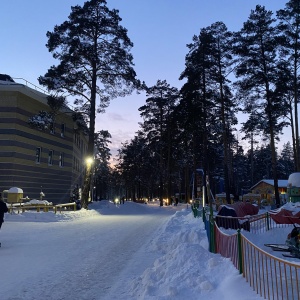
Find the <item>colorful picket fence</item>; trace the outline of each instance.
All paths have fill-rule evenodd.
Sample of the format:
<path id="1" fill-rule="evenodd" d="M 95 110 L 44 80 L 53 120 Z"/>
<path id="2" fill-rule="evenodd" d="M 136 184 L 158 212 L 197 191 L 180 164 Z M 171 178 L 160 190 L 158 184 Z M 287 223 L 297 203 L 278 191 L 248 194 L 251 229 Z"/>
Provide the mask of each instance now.
<path id="1" fill-rule="evenodd" d="M 266 299 L 279 300 L 300 300 L 300 288 L 299 284 L 300 276 L 300 264 L 295 264 L 271 255 L 258 247 L 246 238 L 236 226 L 235 220 L 231 217 L 221 217 L 228 218 L 228 226 L 234 224 L 237 231 L 232 234 L 224 233 L 218 225 L 215 217 L 212 217 L 208 214 L 203 214 L 203 220 L 209 242 L 209 250 L 214 253 L 218 253 L 224 257 L 231 259 L 232 263 L 240 272 L 253 289 L 258 294 Z M 261 233 L 279 226 L 286 226 L 285 224 L 279 225 L 274 223 L 267 213 L 259 216 L 249 217 L 246 218 L 249 223 L 249 231 L 253 233 Z M 242 217 L 240 224 L 244 224 L 246 222 Z M 223 218 L 223 226 L 226 221 Z"/>

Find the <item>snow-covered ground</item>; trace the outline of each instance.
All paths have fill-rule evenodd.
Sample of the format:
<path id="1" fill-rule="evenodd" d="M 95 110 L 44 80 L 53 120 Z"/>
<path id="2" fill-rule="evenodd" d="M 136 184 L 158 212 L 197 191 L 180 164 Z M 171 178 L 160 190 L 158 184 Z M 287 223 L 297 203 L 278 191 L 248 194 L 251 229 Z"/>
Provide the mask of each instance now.
<path id="1" fill-rule="evenodd" d="M 20 214 L 6 214 L 5 221 L 0 232 L 0 240 L 2 244 L 0 251 L 0 300 L 77 300 L 85 299 L 92 300 L 172 299 L 249 300 L 261 299 L 252 289 L 234 267 L 230 260 L 209 252 L 206 234 L 202 220 L 194 217 L 190 209 L 185 205 L 174 207 L 159 207 L 158 203 L 140 204 L 130 202 L 117 206 L 107 201 L 91 203 L 89 210 L 59 213 L 27 212 Z M 286 231 L 275 236 L 270 234 L 268 239 L 259 242 L 284 242 Z"/>

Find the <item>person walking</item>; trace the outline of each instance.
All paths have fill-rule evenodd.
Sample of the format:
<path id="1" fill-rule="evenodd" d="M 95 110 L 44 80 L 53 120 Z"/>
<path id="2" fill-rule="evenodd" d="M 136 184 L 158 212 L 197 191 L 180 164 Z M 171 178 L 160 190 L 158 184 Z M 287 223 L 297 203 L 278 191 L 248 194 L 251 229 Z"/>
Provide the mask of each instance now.
<path id="1" fill-rule="evenodd" d="M 0 197 L 0 230 L 2 225 L 2 224 L 4 221 L 4 213 L 7 213 L 8 211 L 8 209 L 6 204 Z M 0 248 L 1 246 L 1 241 L 0 243 Z"/>

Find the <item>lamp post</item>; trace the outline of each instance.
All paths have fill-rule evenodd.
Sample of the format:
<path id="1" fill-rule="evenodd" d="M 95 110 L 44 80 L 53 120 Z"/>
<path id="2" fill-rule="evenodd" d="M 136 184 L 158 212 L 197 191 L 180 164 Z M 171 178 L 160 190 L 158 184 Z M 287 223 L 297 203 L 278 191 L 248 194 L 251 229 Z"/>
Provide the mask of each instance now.
<path id="1" fill-rule="evenodd" d="M 92 186 L 93 182 L 92 177 L 92 166 L 94 162 L 94 158 L 92 157 L 88 157 L 85 159 L 86 165 L 86 178 L 88 181 L 88 189 L 89 187 L 88 195 L 88 202 L 90 202 L 89 200 L 91 200 Z"/>

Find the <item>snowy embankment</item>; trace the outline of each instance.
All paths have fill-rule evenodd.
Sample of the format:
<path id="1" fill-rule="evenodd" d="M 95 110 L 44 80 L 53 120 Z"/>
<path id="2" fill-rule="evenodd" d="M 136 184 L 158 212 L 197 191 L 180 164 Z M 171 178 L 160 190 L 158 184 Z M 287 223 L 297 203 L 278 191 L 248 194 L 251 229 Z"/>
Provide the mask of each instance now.
<path id="1" fill-rule="evenodd" d="M 254 300 L 259 299 L 229 260 L 207 251 L 208 247 L 206 234 L 201 219 L 195 219 L 190 209 L 186 209 L 186 205 L 175 207 L 160 207 L 157 203 L 146 205 L 127 202 L 123 205 L 115 206 L 106 200 L 90 205 L 90 210 L 84 210 L 59 214 L 49 213 L 26 212 L 22 214 L 7 214 L 0 235 L 2 246 L 0 250 L 0 269 L 1 300 L 19 300 L 47 299 L 51 300 L 68 299 L 108 300 L 115 299 L 129 300 L 160 299 L 201 299 L 208 296 L 210 300 L 219 299 L 237 299 Z"/>

